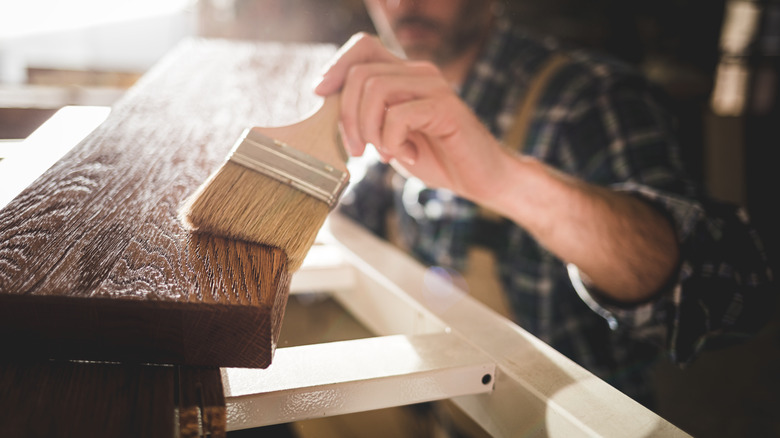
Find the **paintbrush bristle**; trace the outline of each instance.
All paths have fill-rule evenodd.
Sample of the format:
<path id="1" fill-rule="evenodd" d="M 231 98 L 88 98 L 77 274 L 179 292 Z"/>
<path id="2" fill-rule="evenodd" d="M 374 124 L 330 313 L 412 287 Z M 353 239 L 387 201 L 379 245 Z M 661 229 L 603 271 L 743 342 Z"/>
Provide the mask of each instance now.
<path id="1" fill-rule="evenodd" d="M 288 271 L 293 272 L 299 268 L 312 245 L 330 210 L 327 204 L 297 189 L 240 165 L 227 161 L 194 192 L 181 209 L 179 214 L 182 224 L 191 231 L 200 232 L 277 247 L 285 251 L 288 258 Z"/>

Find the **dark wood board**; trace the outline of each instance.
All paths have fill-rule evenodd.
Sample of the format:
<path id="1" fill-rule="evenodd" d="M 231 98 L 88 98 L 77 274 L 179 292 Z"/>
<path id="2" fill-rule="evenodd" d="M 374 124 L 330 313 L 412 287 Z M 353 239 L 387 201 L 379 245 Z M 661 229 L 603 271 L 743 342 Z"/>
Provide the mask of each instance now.
<path id="1" fill-rule="evenodd" d="M 188 195 L 222 164 L 229 150 L 247 126 L 281 126 L 300 120 L 320 103 L 311 92 L 311 83 L 335 50 L 331 45 L 293 45 L 194 39 L 184 41 L 138 81 L 114 107 L 107 120 L 0 212 L 0 346 L 7 357 L 65 358 L 233 367 L 265 367 L 270 364 L 282 321 L 290 280 L 284 252 L 252 243 L 187 233 L 179 224 L 176 211 Z"/>
<path id="2" fill-rule="evenodd" d="M 226 410 L 220 368 L 71 361 L 12 361 L 0 365 L 0 429 L 4 436 L 33 438 L 68 437 L 151 437 L 168 438 L 176 436 L 183 438 L 199 437 L 224 438 L 226 434 Z"/>
<path id="3" fill-rule="evenodd" d="M 174 367 L 61 361 L 21 362 L 4 363 L 0 370 L 0 428 L 3 436 L 36 438 L 65 437 L 146 437 L 169 438 L 175 436 L 175 404 Z"/>

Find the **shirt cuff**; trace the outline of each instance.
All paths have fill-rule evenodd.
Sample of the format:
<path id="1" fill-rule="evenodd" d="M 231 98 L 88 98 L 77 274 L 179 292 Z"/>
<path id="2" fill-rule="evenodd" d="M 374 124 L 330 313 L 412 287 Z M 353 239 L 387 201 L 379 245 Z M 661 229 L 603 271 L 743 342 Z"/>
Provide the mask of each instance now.
<path id="1" fill-rule="evenodd" d="M 573 264 L 569 263 L 567 269 L 570 280 L 576 292 L 582 301 L 594 312 L 606 320 L 611 330 L 616 330 L 621 327 L 625 328 L 629 327 L 634 328 L 646 327 L 652 324 L 654 320 L 655 300 L 630 305 L 622 304 L 618 305 L 609 302 L 600 296 L 601 295 L 585 284 L 582 275 L 577 267 Z"/>

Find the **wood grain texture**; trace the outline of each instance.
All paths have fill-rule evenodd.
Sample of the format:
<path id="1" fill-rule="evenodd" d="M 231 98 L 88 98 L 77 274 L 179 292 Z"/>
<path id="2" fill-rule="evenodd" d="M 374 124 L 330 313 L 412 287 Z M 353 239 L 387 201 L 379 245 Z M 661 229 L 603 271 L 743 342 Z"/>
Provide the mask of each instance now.
<path id="1" fill-rule="evenodd" d="M 195 39 L 184 42 L 157 64 L 118 102 L 105 122 L 0 212 L 0 342 L 5 354 L 13 356 L 113 360 L 210 366 L 265 367 L 270 363 L 281 325 L 289 284 L 285 254 L 278 249 L 184 232 L 177 219 L 177 210 L 186 197 L 221 164 L 243 129 L 252 126 L 279 126 L 294 123 L 320 103 L 309 90 L 312 80 L 333 52 L 333 46 L 261 44 Z"/>
<path id="2" fill-rule="evenodd" d="M 175 435 L 174 410 L 174 367 L 58 361 L 3 363 L 0 369 L 0 428 L 3 436 L 36 438 L 67 437 L 150 437 L 169 438 Z"/>
<path id="3" fill-rule="evenodd" d="M 225 399 L 220 369 L 213 367 L 178 367 L 179 392 L 178 396 L 179 418 L 179 437 L 184 438 L 198 438 L 202 436 L 208 436 L 212 438 L 224 438 L 226 434 L 226 412 Z"/>
<path id="4" fill-rule="evenodd" d="M 226 434 L 225 400 L 220 369 L 216 367 L 198 367 L 85 362 L 81 361 L 11 361 L 0 364 L 0 428 L 4 437 L 141 437 L 224 438 Z"/>

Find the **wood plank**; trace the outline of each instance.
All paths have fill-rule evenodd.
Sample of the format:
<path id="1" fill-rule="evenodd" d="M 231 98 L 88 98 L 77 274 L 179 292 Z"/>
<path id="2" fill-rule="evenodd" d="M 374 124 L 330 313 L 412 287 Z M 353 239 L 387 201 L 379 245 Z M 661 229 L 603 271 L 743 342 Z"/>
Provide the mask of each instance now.
<path id="1" fill-rule="evenodd" d="M 105 122 L 0 211 L 0 340 L 7 355 L 171 363 L 209 366 L 266 367 L 270 363 L 280 329 L 290 281 L 284 252 L 260 245 L 189 234 L 181 228 L 176 216 L 179 205 L 220 164 L 245 127 L 286 125 L 297 120 L 317 106 L 318 98 L 309 92 L 311 81 L 335 49 L 329 45 L 258 44 L 195 39 L 184 42 L 157 64 L 115 106 Z"/>
<path id="2" fill-rule="evenodd" d="M 3 436 L 16 437 L 151 437 L 168 438 L 174 436 L 174 368 L 170 366 L 151 366 L 120 364 L 61 361 L 20 362 L 3 363 L 0 369 L 0 425 Z"/>
<path id="3" fill-rule="evenodd" d="M 216 367 L 178 367 L 177 373 L 179 382 L 179 398 L 178 402 L 179 416 L 179 437 L 184 438 L 197 438 L 203 436 L 208 436 L 212 438 L 224 438 L 226 434 L 226 412 L 224 391 L 222 383 L 222 377 L 220 369 Z"/>
<path id="4" fill-rule="evenodd" d="M 6 436 L 49 437 L 79 437 L 100 436 L 123 437 L 208 437 L 217 438 L 226 436 L 225 400 L 220 369 L 216 367 L 197 367 L 86 362 L 82 361 L 13 361 L 0 363 L 0 393 L 5 394 L 0 400 L 0 428 Z"/>

